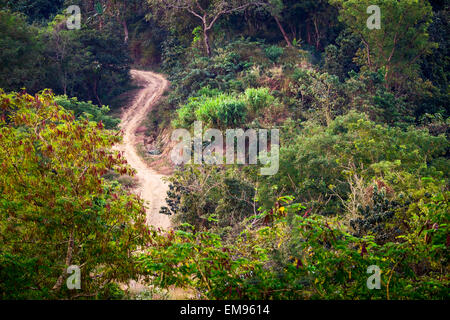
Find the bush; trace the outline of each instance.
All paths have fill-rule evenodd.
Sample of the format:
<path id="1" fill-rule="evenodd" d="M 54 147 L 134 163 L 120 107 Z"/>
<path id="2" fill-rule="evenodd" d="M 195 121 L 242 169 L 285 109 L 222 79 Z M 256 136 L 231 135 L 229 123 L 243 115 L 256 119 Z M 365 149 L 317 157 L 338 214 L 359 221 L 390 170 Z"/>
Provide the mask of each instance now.
<path id="1" fill-rule="evenodd" d="M 156 279 L 158 285 L 165 289 L 172 285 L 186 286 L 205 298 L 214 299 L 396 299 L 446 299 L 449 282 L 445 275 L 448 262 L 446 239 L 448 234 L 448 192 L 437 192 L 414 207 L 417 214 L 404 221 L 408 231 L 389 243 L 377 244 L 371 235 L 359 237 L 351 234 L 338 218 L 329 218 L 305 212 L 306 207 L 294 202 L 292 197 L 284 197 L 277 199 L 275 206 L 248 219 L 251 224 L 232 241 L 225 241 L 223 237 L 211 230 L 205 231 L 186 223 L 178 230 L 153 236 L 154 241 L 140 257 L 141 267 L 150 275 L 157 273 L 162 275 Z M 368 266 L 376 265 L 381 271 L 379 291 L 368 289 Z"/>
<path id="2" fill-rule="evenodd" d="M 276 63 L 283 54 L 284 52 L 283 48 L 276 46 L 271 46 L 267 48 L 266 47 L 265 53 L 267 58 L 271 60 L 272 62 Z"/>
<path id="3" fill-rule="evenodd" d="M 173 123 L 175 127 L 188 127 L 196 120 L 202 121 L 210 125 L 223 128 L 234 125 L 239 125 L 245 122 L 246 114 L 246 103 L 241 99 L 235 96 L 222 93 L 216 96 L 203 96 L 189 99 L 189 102 L 177 110 L 178 118 Z"/>
<path id="4" fill-rule="evenodd" d="M 109 116 L 108 113 L 110 110 L 108 106 L 99 107 L 91 102 L 92 101 L 87 102 L 79 101 L 76 97 L 72 98 L 68 98 L 67 96 L 55 96 L 55 102 L 62 107 L 67 110 L 72 110 L 77 118 L 84 117 L 92 121 L 99 122 L 101 121 L 107 129 L 117 129 L 118 124 L 120 123 L 120 119 Z"/>
<path id="5" fill-rule="evenodd" d="M 238 125 L 243 124 L 246 114 L 246 107 L 245 103 L 241 100 L 233 99 L 228 99 L 230 100 L 225 100 L 218 105 L 216 113 L 217 118 L 215 120 L 218 125 L 222 127 L 226 127 L 234 125 Z"/>
<path id="6" fill-rule="evenodd" d="M 270 106 L 274 102 L 275 98 L 271 95 L 269 89 L 267 88 L 248 88 L 245 92 L 245 94 L 246 100 L 249 106 L 251 111 L 257 113 L 255 112 L 261 111 L 260 110 Z"/>
<path id="7" fill-rule="evenodd" d="M 324 214 L 335 214 L 342 211 L 337 195 L 343 199 L 348 199 L 350 184 L 344 181 L 356 175 L 366 181 L 386 177 L 386 173 L 404 171 L 417 177 L 427 176 L 448 178 L 448 160 L 443 157 L 449 144 L 444 135 L 435 137 L 423 130 L 410 129 L 406 131 L 393 127 L 381 126 L 367 119 L 365 115 L 353 112 L 343 116 L 337 117 L 328 127 L 319 125 L 315 122 L 303 122 L 303 128 L 300 133 L 290 132 L 281 138 L 284 142 L 280 149 L 280 170 L 278 174 L 267 178 L 267 181 L 260 183 L 259 189 L 268 205 L 277 197 L 277 190 L 273 191 L 274 186 L 282 186 L 286 192 L 295 196 L 303 203 L 311 205 Z"/>

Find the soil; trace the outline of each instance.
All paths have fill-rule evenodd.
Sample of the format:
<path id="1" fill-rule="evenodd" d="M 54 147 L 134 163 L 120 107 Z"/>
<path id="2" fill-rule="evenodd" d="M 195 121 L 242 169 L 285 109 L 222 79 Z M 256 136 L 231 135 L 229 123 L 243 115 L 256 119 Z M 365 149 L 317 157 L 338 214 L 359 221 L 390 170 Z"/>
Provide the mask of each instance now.
<path id="1" fill-rule="evenodd" d="M 139 138 L 137 132 L 141 126 L 142 121 L 145 119 L 148 113 L 155 105 L 168 87 L 168 82 L 163 76 L 149 71 L 131 70 L 131 74 L 136 83 L 141 89 L 137 90 L 134 99 L 124 111 L 122 115 L 122 120 L 120 126 L 123 132 L 123 141 L 121 145 L 117 146 L 118 150 L 123 152 L 130 166 L 136 170 L 136 177 L 138 181 L 138 185 L 133 191 L 147 202 L 147 224 L 156 226 L 162 229 L 170 229 L 171 224 L 169 216 L 159 213 L 161 207 L 167 205 L 165 200 L 168 187 L 167 183 L 163 179 L 165 175 L 158 173 L 144 162 L 139 155 L 137 149 Z"/>

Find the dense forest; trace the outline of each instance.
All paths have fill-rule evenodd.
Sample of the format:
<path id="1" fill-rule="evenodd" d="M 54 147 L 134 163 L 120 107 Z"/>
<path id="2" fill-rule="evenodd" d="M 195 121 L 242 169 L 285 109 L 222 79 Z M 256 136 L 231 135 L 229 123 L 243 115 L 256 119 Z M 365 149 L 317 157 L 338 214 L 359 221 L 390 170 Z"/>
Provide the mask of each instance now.
<path id="1" fill-rule="evenodd" d="M 450 155 L 449 82 L 450 5 L 443 0 L 13 0 L 0 1 L 0 299 L 174 299 L 179 291 L 184 299 L 268 299 L 449 299 L 449 201 Z M 117 146 L 124 143 L 120 109 L 130 103 L 130 97 L 144 84 L 133 81 L 133 70 L 152 71 L 163 75 L 171 84 L 142 120 L 144 138 L 139 153 L 156 172 L 160 162 L 167 169 L 165 203 L 154 215 L 170 216 L 170 229 L 148 223 L 150 205 L 134 190 L 139 183 L 135 170 Z M 169 158 L 175 142 L 167 138 L 179 129 L 194 133 L 200 120 L 205 130 L 225 131 L 240 128 L 247 132 L 279 129 L 279 144 L 264 153 L 278 158 L 276 174 L 261 175 L 262 160 L 252 165 L 249 147 L 239 162 L 173 164 Z M 66 284 L 69 266 L 78 266 L 82 284 L 74 290 Z M 205 151 L 218 141 L 210 137 L 198 147 Z M 127 283 L 138 282 L 143 288 L 133 293 Z M 80 16 L 67 8 L 78 7 Z M 79 29 L 71 27 L 81 17 Z"/>

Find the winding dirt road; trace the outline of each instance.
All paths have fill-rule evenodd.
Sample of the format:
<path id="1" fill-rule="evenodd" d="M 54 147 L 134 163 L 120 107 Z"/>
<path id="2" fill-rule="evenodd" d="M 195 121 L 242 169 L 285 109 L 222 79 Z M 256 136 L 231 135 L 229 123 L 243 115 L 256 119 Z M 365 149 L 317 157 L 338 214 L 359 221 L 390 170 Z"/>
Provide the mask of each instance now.
<path id="1" fill-rule="evenodd" d="M 140 157 L 137 151 L 138 140 L 136 132 L 148 113 L 159 100 L 168 86 L 168 82 L 162 75 L 147 71 L 131 70 L 131 74 L 133 78 L 142 89 L 139 89 L 132 103 L 123 113 L 120 126 L 123 132 L 123 143 L 117 146 L 117 150 L 122 151 L 130 166 L 137 171 L 136 176 L 139 181 L 139 186 L 133 191 L 147 202 L 147 224 L 152 225 L 167 230 L 171 227 L 169 216 L 159 213 L 160 207 L 166 205 L 165 199 L 168 186 L 162 179 L 164 175 L 159 174 L 147 166 L 147 165 Z M 168 292 L 172 299 L 181 300 L 188 299 L 192 296 L 190 292 L 180 288 L 171 287 Z M 139 281 L 132 280 L 122 288 L 126 289 L 136 294 L 151 289 Z"/>
<path id="2" fill-rule="evenodd" d="M 139 186 L 133 191 L 146 201 L 147 209 L 147 224 L 166 229 L 170 228 L 170 221 L 169 216 L 159 213 L 160 208 L 165 205 L 166 193 L 168 189 L 167 185 L 162 179 L 164 176 L 157 173 L 149 167 L 140 157 L 137 152 L 137 141 L 136 131 L 151 109 L 158 101 L 168 86 L 168 82 L 162 75 L 147 71 L 131 70 L 131 74 L 133 78 L 142 88 L 138 92 L 133 102 L 125 111 L 122 116 L 122 120 L 120 126 L 123 131 L 123 141 L 121 145 L 117 146 L 118 150 L 123 152 L 130 166 L 134 168 L 137 172 L 136 176 L 139 181 Z"/>

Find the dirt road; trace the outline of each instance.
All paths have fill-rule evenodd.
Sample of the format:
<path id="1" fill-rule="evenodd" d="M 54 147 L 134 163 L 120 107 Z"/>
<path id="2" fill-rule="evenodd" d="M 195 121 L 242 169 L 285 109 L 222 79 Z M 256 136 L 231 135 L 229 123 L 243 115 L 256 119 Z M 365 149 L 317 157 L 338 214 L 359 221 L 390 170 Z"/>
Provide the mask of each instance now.
<path id="1" fill-rule="evenodd" d="M 161 180 L 164 176 L 157 173 L 146 165 L 137 152 L 137 142 L 136 131 L 151 109 L 158 101 L 168 86 L 168 81 L 160 75 L 152 72 L 147 71 L 131 70 L 131 74 L 133 78 L 142 88 L 138 92 L 133 102 L 125 111 L 122 116 L 122 120 L 120 126 L 123 131 L 123 143 L 116 148 L 122 151 L 130 166 L 134 168 L 137 172 L 136 176 L 139 181 L 139 185 L 134 192 L 139 195 L 147 202 L 147 224 L 156 226 L 165 229 L 170 229 L 170 220 L 167 215 L 159 214 L 160 207 L 165 205 L 165 198 L 168 187 L 166 183 Z"/>
<path id="2" fill-rule="evenodd" d="M 138 142 L 136 132 L 142 122 L 148 113 L 161 97 L 168 86 L 168 81 L 160 75 L 152 72 L 147 71 L 131 70 L 131 74 L 133 78 L 142 89 L 139 89 L 133 101 L 123 114 L 120 126 L 123 131 L 123 140 L 122 144 L 117 146 L 117 150 L 122 151 L 130 166 L 134 168 L 137 172 L 136 176 L 139 181 L 139 186 L 133 191 L 147 202 L 147 224 L 166 229 L 170 229 L 171 223 L 168 215 L 159 214 L 160 207 L 165 205 L 166 193 L 168 189 L 167 185 L 162 179 L 164 175 L 159 174 L 147 166 L 147 165 L 140 157 L 136 149 Z M 131 292 L 136 294 L 151 289 L 141 282 L 132 280 L 128 284 L 123 286 L 123 290 L 127 289 Z M 190 299 L 191 292 L 178 288 L 172 288 L 168 291 L 171 299 Z"/>

